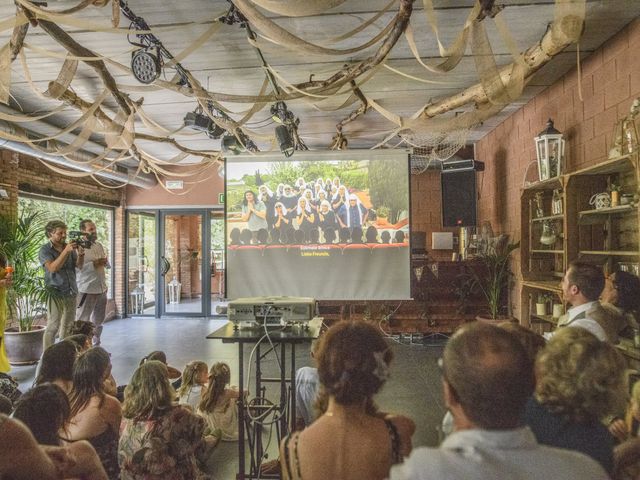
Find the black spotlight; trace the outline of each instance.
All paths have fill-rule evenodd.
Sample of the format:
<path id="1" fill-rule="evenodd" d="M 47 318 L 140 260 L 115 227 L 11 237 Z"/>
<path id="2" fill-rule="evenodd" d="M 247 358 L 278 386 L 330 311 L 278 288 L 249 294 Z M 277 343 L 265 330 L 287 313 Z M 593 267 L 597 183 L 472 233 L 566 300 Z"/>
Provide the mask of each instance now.
<path id="1" fill-rule="evenodd" d="M 241 153 L 244 149 L 240 144 L 237 139 L 234 135 L 224 135 L 221 140 L 221 148 L 223 152 L 228 153 L 230 152 L 237 155 Z"/>
<path id="2" fill-rule="evenodd" d="M 285 156 L 285 157 L 289 157 L 293 155 L 295 148 L 293 139 L 289 130 L 289 127 L 285 125 L 278 125 L 275 129 L 275 134 L 280 150 Z"/>
<path id="3" fill-rule="evenodd" d="M 159 57 L 151 53 L 145 49 L 140 49 L 133 52 L 131 64 L 133 75 L 138 81 L 145 84 L 149 84 L 156 80 L 160 76 L 161 69 Z"/>

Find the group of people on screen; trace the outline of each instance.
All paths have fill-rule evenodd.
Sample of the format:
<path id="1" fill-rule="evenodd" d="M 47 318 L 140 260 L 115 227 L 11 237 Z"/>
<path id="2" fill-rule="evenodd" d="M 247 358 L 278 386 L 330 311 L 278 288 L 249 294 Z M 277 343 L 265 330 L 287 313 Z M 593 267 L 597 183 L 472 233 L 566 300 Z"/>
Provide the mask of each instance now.
<path id="1" fill-rule="evenodd" d="M 241 222 L 246 222 L 246 229 L 251 235 L 250 243 L 333 243 L 337 242 L 362 243 L 363 233 L 376 218 L 375 211 L 364 206 L 359 196 L 342 183 L 339 177 L 332 179 L 318 179 L 314 182 L 308 183 L 301 177 L 292 185 L 280 183 L 274 191 L 266 184 L 260 185 L 256 191 L 248 190 L 243 193 Z M 248 243 L 238 238 L 237 240 L 244 244 Z M 368 241 L 372 238 L 367 237 L 367 243 L 376 243 Z M 234 244 L 233 235 L 230 242 Z"/>

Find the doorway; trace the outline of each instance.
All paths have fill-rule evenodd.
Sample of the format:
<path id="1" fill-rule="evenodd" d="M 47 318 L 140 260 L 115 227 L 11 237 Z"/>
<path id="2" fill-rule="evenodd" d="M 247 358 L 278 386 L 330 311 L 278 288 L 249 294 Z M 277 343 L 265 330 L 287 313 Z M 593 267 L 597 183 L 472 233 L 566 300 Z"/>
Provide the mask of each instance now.
<path id="1" fill-rule="evenodd" d="M 225 303 L 225 280 L 224 211 L 215 209 L 191 209 L 187 210 L 161 210 L 129 211 L 127 216 L 128 286 L 127 314 L 161 317 L 202 317 L 215 316 L 217 304 Z"/>

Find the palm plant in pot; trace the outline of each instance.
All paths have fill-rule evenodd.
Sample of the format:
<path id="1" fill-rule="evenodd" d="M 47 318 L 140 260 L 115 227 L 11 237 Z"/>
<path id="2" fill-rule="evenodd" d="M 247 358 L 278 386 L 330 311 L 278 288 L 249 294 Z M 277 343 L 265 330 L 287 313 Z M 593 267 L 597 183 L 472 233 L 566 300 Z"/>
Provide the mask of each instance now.
<path id="1" fill-rule="evenodd" d="M 44 273 L 40 267 L 38 259 L 39 249 L 43 243 L 44 217 L 41 212 L 20 214 L 17 218 L 0 214 L 0 254 L 6 259 L 7 265 L 12 267 L 12 281 L 6 295 L 7 301 L 9 324 L 4 333 L 9 360 L 13 364 L 25 364 L 37 362 L 42 353 L 42 338 L 45 328 L 35 324 L 46 315 L 47 304 L 57 301 L 58 297 L 55 290 L 45 285 Z"/>
<path id="2" fill-rule="evenodd" d="M 478 269 L 472 269 L 470 274 L 474 285 L 479 290 L 486 301 L 489 317 L 478 316 L 478 320 L 489 320 L 493 321 L 509 319 L 506 315 L 507 301 L 504 294 L 507 292 L 512 275 L 513 275 L 509 265 L 511 253 L 519 247 L 519 242 L 513 243 L 505 243 L 502 246 L 498 245 L 494 248 L 490 248 L 486 252 L 479 254 L 476 258 L 480 264 Z"/>

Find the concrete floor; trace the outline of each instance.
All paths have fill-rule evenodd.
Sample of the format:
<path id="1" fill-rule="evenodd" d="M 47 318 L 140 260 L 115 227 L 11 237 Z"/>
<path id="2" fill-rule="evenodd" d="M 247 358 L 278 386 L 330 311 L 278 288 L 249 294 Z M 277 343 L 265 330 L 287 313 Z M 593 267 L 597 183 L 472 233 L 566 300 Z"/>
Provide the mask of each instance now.
<path id="1" fill-rule="evenodd" d="M 232 373 L 232 384 L 238 384 L 238 345 L 224 344 L 218 340 L 207 340 L 205 336 L 227 323 L 225 319 L 171 318 L 134 318 L 113 320 L 105 325 L 101 345 L 112 354 L 113 373 L 118 384 L 126 384 L 143 356 L 154 350 L 163 350 L 167 355 L 169 364 L 179 369 L 192 360 L 206 361 L 208 365 L 220 361 L 229 363 Z M 414 419 L 417 426 L 413 439 L 414 446 L 428 445 L 433 446 L 438 444 L 438 427 L 444 413 L 440 377 L 437 361 L 442 352 L 442 338 L 429 342 L 410 343 L 408 338 L 391 340 L 394 356 L 390 379 L 375 399 L 382 410 L 405 414 Z M 219 444 L 208 463 L 208 470 L 218 479 L 233 479 L 238 469 L 238 451 L 237 442 Z M 22 390 L 26 391 L 32 384 L 36 366 L 23 367 L 14 367 L 11 374 L 19 380 Z M 264 376 L 275 376 L 278 371 L 275 357 L 272 353 L 263 359 L 262 367 Z M 296 367 L 310 365 L 309 345 L 296 348 Z M 278 458 L 275 432 L 267 450 L 269 459 Z M 275 385 L 267 391 L 267 397 L 274 401 L 279 399 Z M 244 356 L 246 369 L 251 347 L 246 347 Z M 266 431 L 263 438 L 266 445 L 269 435 Z"/>

